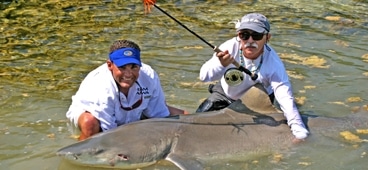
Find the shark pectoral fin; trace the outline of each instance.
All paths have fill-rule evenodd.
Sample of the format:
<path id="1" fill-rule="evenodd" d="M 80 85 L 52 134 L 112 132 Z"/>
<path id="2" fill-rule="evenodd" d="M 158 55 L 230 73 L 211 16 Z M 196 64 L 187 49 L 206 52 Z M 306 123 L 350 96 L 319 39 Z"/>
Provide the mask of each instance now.
<path id="1" fill-rule="evenodd" d="M 204 169 L 204 168 L 201 163 L 193 158 L 182 157 L 171 153 L 166 158 L 166 159 L 174 164 L 182 170 L 200 170 Z"/>

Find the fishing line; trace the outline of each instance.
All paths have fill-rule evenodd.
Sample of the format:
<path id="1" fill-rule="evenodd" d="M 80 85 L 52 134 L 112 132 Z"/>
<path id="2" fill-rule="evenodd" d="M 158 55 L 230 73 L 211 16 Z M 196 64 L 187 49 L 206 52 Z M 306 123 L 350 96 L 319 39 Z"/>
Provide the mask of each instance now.
<path id="1" fill-rule="evenodd" d="M 156 3 L 156 0 L 143 0 L 143 1 L 145 8 L 145 13 L 150 12 L 150 5 L 152 5 L 163 13 L 169 17 L 184 28 L 191 33 L 201 40 L 209 46 L 216 52 L 222 52 L 218 47 L 213 45 L 197 34 L 193 31 L 191 30 L 183 24 L 178 20 L 165 11 L 154 3 Z M 232 64 L 236 66 L 238 70 L 242 71 L 251 77 L 252 80 L 256 80 L 258 77 L 258 75 L 253 73 L 244 67 L 240 65 L 237 61 L 234 60 L 234 62 Z"/>

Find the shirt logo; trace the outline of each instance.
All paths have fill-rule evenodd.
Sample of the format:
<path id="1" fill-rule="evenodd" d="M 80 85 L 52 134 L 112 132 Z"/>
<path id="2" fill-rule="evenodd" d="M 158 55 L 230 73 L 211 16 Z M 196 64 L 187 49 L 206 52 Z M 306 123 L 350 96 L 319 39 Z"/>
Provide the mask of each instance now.
<path id="1" fill-rule="evenodd" d="M 261 21 L 257 19 L 245 19 L 241 22 L 250 22 L 261 23 Z"/>
<path id="2" fill-rule="evenodd" d="M 146 95 L 150 93 L 149 92 L 148 87 L 143 87 L 141 88 L 137 88 L 137 95 L 142 95 L 142 94 Z"/>

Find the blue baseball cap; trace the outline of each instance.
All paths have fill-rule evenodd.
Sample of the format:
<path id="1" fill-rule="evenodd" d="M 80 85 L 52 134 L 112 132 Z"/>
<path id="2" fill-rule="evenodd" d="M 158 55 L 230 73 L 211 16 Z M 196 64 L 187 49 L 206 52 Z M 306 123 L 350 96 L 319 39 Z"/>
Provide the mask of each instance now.
<path id="1" fill-rule="evenodd" d="M 256 32 L 261 33 L 270 32 L 270 25 L 268 19 L 263 15 L 259 13 L 251 13 L 242 17 L 242 18 L 239 25 L 236 29 L 237 32 L 241 30 L 246 29 L 252 30 Z"/>
<path id="2" fill-rule="evenodd" d="M 109 59 L 118 67 L 120 67 L 129 64 L 136 64 L 140 66 L 141 66 L 140 53 L 141 52 L 137 49 L 128 47 L 129 48 L 122 48 L 114 51 L 109 54 Z"/>

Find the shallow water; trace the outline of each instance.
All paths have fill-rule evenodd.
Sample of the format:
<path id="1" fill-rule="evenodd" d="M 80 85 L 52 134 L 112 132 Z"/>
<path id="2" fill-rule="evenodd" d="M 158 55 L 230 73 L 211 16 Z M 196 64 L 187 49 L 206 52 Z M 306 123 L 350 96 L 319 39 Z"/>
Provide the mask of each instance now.
<path id="1" fill-rule="evenodd" d="M 200 68 L 202 63 L 211 57 L 213 52 L 211 48 L 154 7 L 149 15 L 144 14 L 142 0 L 116 1 L 67 1 L 47 0 L 17 1 L 3 0 L 0 5 L 0 105 L 2 109 L 0 113 L 0 169 L 71 169 L 68 165 L 55 156 L 55 151 L 65 145 L 75 142 L 68 128 L 65 113 L 69 106 L 71 99 L 85 75 L 91 70 L 105 62 L 110 44 L 117 39 L 130 39 L 138 43 L 142 49 L 142 60 L 152 66 L 160 74 L 163 87 L 169 104 L 194 112 L 202 100 L 208 96 L 207 87 L 209 83 L 201 83 L 198 78 Z M 235 35 L 233 22 L 249 12 L 260 12 L 266 15 L 271 22 L 272 39 L 270 43 L 281 56 L 290 75 L 296 98 L 302 113 L 326 116 L 344 116 L 349 114 L 359 106 L 367 104 L 368 54 L 367 46 L 368 34 L 368 2 L 364 0 L 334 0 L 310 2 L 264 0 L 258 1 L 222 0 L 213 1 L 175 0 L 157 1 L 158 5 L 213 45 L 218 45 Z M 243 169 L 323 169 L 333 169 L 334 165 L 351 169 L 367 166 L 366 156 L 355 156 L 367 151 L 367 145 L 349 152 L 357 153 L 346 157 L 346 148 L 333 152 L 329 151 L 321 158 L 321 162 L 329 162 L 328 166 L 317 161 L 309 165 L 300 164 L 300 160 L 289 158 L 282 162 L 275 163 L 266 158 L 258 159 L 263 165 L 250 163 L 236 168 Z M 341 164 L 341 159 L 345 159 L 347 163 Z"/>

